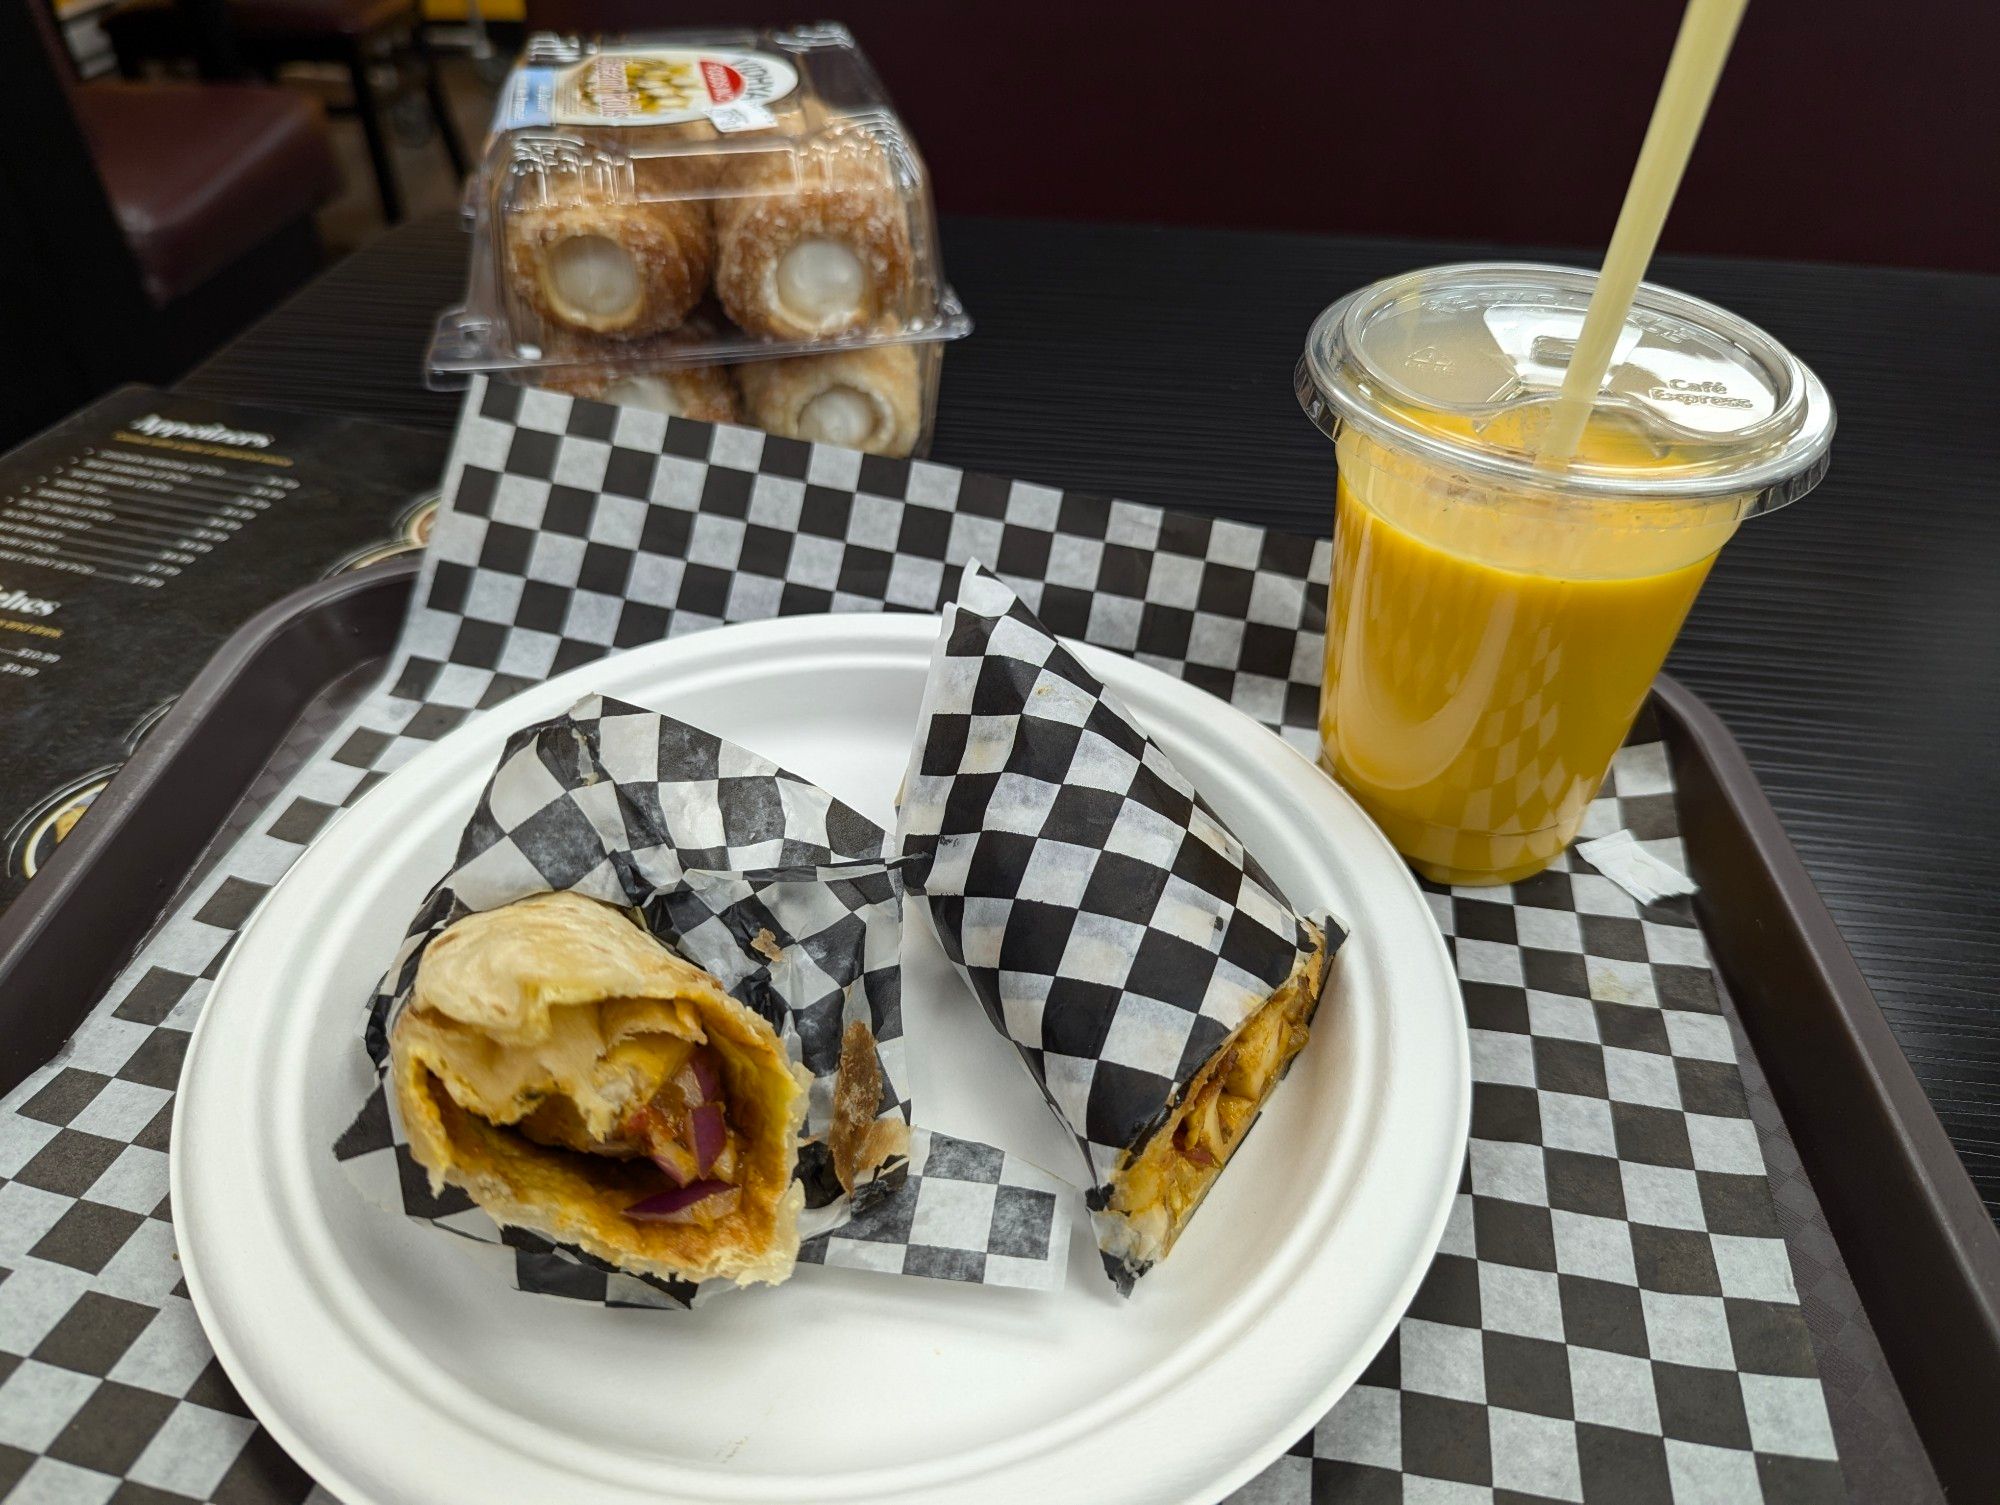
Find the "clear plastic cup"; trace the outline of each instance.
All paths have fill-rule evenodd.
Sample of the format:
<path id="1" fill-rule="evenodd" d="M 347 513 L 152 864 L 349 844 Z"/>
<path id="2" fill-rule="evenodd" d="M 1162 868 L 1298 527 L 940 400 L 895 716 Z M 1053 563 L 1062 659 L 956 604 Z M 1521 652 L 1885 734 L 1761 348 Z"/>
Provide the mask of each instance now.
<path id="1" fill-rule="evenodd" d="M 1641 285 L 1581 445 L 1566 467 L 1548 467 L 1536 455 L 1596 280 L 1590 273 L 1518 263 L 1431 268 L 1370 285 L 1326 309 L 1314 324 L 1296 374 L 1301 405 L 1337 446 L 1337 508 L 1321 718 L 1322 760 L 1423 875 L 1449 884 L 1507 883 L 1540 871 L 1571 841 L 1716 556 L 1742 520 L 1800 497 L 1824 475 L 1835 415 L 1823 384 L 1767 334 L 1718 307 L 1650 284 Z"/>

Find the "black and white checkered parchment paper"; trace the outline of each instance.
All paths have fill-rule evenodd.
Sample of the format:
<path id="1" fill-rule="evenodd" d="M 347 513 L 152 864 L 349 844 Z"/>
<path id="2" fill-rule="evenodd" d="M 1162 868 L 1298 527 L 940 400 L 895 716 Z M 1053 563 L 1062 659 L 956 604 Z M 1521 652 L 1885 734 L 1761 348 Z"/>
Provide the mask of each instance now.
<path id="1" fill-rule="evenodd" d="M 1256 859 L 1223 824 L 1115 696 L 1029 612 L 1015 591 L 982 567 L 969 563 L 946 609 L 929 668 L 898 812 L 897 845 L 909 859 L 904 879 L 995 1028 L 1014 1045 L 1049 1105 L 1074 1138 L 1087 1168 L 1089 1204 L 1107 1274 L 1128 1295 L 1154 1257 L 1111 1203 L 1115 1172 L 1159 1133 L 1197 1073 L 1322 943 Z M 1323 915 L 1319 926 L 1330 951 L 1345 935 Z"/>
<path id="2" fill-rule="evenodd" d="M 776 612 L 938 608 L 949 562 L 987 561 L 1055 631 L 1126 652 L 1215 693 L 1312 748 L 1330 544 L 1181 514 L 480 383 L 471 390 L 446 477 L 446 497 L 389 686 L 359 707 L 141 952 L 64 1051 L 0 1102 L 0 1477 L 14 1501 L 299 1501 L 316 1491 L 247 1413 L 203 1339 L 175 1261 L 165 1170 L 172 1097 L 186 1041 L 226 949 L 260 898 L 331 815 L 482 704 L 614 648 Z M 1586 1500 L 1596 1505 L 1838 1501 L 1844 1495 L 1823 1397 L 1705 946 L 1684 907 L 1641 907 L 1572 857 L 1522 885 L 1430 893 L 1463 979 L 1475 1070 L 1472 1149 L 1442 1251 L 1394 1339 L 1345 1399 L 1239 1496 L 1252 1504 Z M 1628 747 L 1586 819 L 1586 835 L 1628 827 L 1671 860 L 1677 828 L 1663 747 Z M 985 1167 L 953 1164 L 948 1192 L 988 1196 Z"/>
<path id="3" fill-rule="evenodd" d="M 425 901 L 364 1016 L 376 1083 L 332 1151 L 374 1203 L 501 1252 L 498 1268 L 521 1291 L 615 1305 L 689 1307 L 727 1287 L 624 1273 L 577 1248 L 493 1223 L 459 1188 L 435 1188 L 415 1157 L 386 1079 L 390 1035 L 411 998 L 425 947 L 461 917 L 559 889 L 643 913 L 650 928 L 774 1027 L 788 1055 L 812 1074 L 797 1171 L 805 1190 L 803 1262 L 838 1263 L 851 1213 L 871 1210 L 869 1250 L 888 1241 L 900 1214 L 878 1203 L 921 1199 L 924 1167 L 947 1137 L 927 1134 L 915 1162 L 900 1153 L 848 1194 L 839 1186 L 828 1146 L 846 1028 L 860 1024 L 872 1041 L 882 1089 L 878 1118 L 911 1121 L 901 1003 L 902 881 L 885 831 L 814 784 L 711 732 L 632 704 L 591 694 L 562 715 L 515 732 L 463 830 L 454 863 Z M 986 1219 L 931 1220 L 919 1264 L 891 1265 L 889 1272 L 1042 1288 L 1060 1287 L 1067 1253 L 1069 1201 L 1058 1178 L 993 1149 L 1008 1197 L 990 1204 Z"/>

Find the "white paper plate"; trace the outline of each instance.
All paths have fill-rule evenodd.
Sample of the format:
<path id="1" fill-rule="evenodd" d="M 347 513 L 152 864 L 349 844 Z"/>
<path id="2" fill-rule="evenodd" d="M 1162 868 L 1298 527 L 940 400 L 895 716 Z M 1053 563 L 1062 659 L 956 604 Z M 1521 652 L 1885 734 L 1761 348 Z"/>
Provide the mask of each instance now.
<path id="1" fill-rule="evenodd" d="M 905 616 L 789 618 L 715 630 L 584 666 L 474 719 L 392 775 L 323 833 L 270 895 L 236 946 L 195 1031 L 176 1108 L 171 1178 L 175 1226 L 193 1300 L 227 1372 L 278 1441 L 348 1504 L 454 1500 L 1007 1502 L 1213 1500 L 1248 1478 L 1310 1427 L 1373 1357 L 1410 1299 L 1440 1240 L 1461 1166 L 1469 1115 L 1468 1045 L 1452 968 L 1420 893 L 1379 832 L 1311 763 L 1242 714 L 1172 678 L 1107 652 L 1081 650 L 1302 909 L 1326 905 L 1353 926 L 1311 1043 L 1173 1255 L 1124 1302 L 1105 1280 L 1084 1227 L 1073 1244 L 1067 1289 L 1054 1295 L 810 1268 L 779 1289 L 735 1293 L 693 1314 L 609 1310 L 497 1288 L 444 1238 L 363 1202 L 329 1151 L 364 1091 L 363 1002 L 455 842 L 507 734 L 599 690 L 706 726 L 809 777 L 888 826 L 937 620 Z M 919 1119 L 1076 1175 L 1075 1150 L 914 913 L 905 931 L 905 993 Z"/>

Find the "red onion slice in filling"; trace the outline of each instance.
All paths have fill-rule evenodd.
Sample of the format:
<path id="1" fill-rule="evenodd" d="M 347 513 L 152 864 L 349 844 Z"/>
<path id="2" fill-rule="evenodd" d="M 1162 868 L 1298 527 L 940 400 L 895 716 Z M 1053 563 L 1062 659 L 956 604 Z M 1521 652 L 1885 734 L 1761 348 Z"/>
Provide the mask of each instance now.
<path id="1" fill-rule="evenodd" d="M 722 1093 L 719 1072 L 713 1055 L 707 1049 L 698 1049 L 690 1059 L 690 1066 L 700 1090 L 699 1102 L 720 1102 Z"/>
<path id="2" fill-rule="evenodd" d="M 719 1103 L 711 1101 L 704 1103 L 693 1111 L 691 1118 L 694 1158 L 700 1173 L 705 1175 L 711 1168 L 727 1143 L 727 1130 L 722 1107 Z"/>
<path id="3" fill-rule="evenodd" d="M 623 1215 L 636 1222 L 681 1222 L 693 1220 L 693 1210 L 697 1204 L 725 1193 L 731 1196 L 731 1206 L 740 1194 L 739 1189 L 724 1182 L 713 1180 L 698 1180 L 687 1185 L 653 1195 L 627 1207 Z M 726 1207 L 704 1209 L 718 1214 L 728 1211 Z"/>

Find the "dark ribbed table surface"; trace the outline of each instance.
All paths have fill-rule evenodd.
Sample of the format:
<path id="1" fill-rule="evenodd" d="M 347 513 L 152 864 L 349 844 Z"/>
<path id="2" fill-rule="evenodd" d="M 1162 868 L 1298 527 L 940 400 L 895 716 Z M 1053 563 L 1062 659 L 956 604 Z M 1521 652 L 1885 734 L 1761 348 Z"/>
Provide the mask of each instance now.
<path id="1" fill-rule="evenodd" d="M 1840 409 L 1832 473 L 1802 504 L 1748 526 L 1723 553 L 1669 663 L 1739 736 L 1990 1208 L 2000 1209 L 2000 778 L 2000 400 L 2000 279 L 1879 269 L 1667 257 L 1654 278 L 1715 301 L 1763 325 L 1820 372 Z M 1291 373 L 1305 329 L 1322 305 L 1363 282 L 1417 265 L 1498 254 L 1493 247 L 960 219 L 944 225 L 946 264 L 979 329 L 947 359 L 933 457 L 946 462 L 1309 532 L 1331 524 L 1332 454 L 1292 401 Z M 467 243 L 453 218 L 413 223 L 347 260 L 180 384 L 203 395 L 449 429 L 457 399 L 424 390 L 420 366 L 432 318 L 461 292 Z"/>

